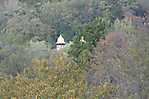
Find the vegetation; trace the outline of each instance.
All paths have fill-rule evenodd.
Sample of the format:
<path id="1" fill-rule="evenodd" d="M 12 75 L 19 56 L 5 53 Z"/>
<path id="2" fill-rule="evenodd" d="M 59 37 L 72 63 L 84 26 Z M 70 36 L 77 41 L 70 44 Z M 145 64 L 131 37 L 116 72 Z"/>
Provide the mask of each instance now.
<path id="1" fill-rule="evenodd" d="M 149 72 L 149 49 L 149 23 L 148 0 L 13 0 L 13 4 L 11 0 L 2 0 L 0 3 L 0 99 L 7 99 L 11 98 L 24 99 L 47 99 L 51 97 L 55 99 L 63 98 L 70 99 L 68 98 L 85 99 L 149 99 Z M 56 40 L 60 34 L 64 37 L 66 44 L 64 48 L 56 51 Z"/>

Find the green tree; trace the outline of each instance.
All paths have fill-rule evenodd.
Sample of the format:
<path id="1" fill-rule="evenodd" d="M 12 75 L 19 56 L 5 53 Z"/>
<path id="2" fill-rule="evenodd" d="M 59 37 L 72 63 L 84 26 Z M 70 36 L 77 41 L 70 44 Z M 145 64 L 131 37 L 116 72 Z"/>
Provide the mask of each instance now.
<path id="1" fill-rule="evenodd" d="M 18 73 L 21 73 L 24 69 L 25 68 L 31 63 L 30 59 L 31 59 L 30 55 L 28 54 L 26 49 L 23 48 L 25 47 L 10 47 L 8 44 L 8 50 L 7 48 L 3 48 L 0 50 L 1 60 L 0 64 L 1 72 L 4 73 L 8 74 L 15 75 Z"/>
<path id="2" fill-rule="evenodd" d="M 85 64 L 89 62 L 90 54 L 91 53 L 93 48 L 96 47 L 96 44 L 102 37 L 103 39 L 108 30 L 108 26 L 110 29 L 110 23 L 106 20 L 104 20 L 104 18 L 97 17 L 99 18 L 96 18 L 85 27 L 83 33 L 81 33 L 75 37 L 74 42 L 73 40 L 73 44 L 72 44 L 69 52 L 70 56 L 72 56 L 77 63 L 84 66 Z M 82 42 L 80 41 L 83 36 L 86 42 Z"/>

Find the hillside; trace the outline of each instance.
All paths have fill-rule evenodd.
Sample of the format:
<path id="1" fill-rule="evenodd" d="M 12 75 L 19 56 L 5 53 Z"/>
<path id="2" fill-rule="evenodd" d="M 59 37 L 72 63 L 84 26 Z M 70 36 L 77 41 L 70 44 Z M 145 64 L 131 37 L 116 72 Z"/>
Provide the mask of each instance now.
<path id="1" fill-rule="evenodd" d="M 7 99 L 11 98 L 16 99 L 50 99 L 48 98 L 57 99 L 98 99 L 149 99 L 149 42 L 149 0 L 0 0 L 0 99 Z"/>

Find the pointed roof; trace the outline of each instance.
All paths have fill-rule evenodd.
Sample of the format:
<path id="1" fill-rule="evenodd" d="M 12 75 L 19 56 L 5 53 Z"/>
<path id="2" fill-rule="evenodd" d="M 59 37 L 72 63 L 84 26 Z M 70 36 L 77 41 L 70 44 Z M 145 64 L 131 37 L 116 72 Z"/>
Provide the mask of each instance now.
<path id="1" fill-rule="evenodd" d="M 57 40 L 56 44 L 65 44 L 64 37 L 63 39 L 62 35 L 60 35 Z"/>

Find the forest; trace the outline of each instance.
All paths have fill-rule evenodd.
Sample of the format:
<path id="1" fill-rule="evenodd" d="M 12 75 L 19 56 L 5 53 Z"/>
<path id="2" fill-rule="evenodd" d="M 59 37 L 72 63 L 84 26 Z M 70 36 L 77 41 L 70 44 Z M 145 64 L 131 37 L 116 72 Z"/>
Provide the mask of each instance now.
<path id="1" fill-rule="evenodd" d="M 149 99 L 149 0 L 0 0 L 0 99 Z M 58 43 L 58 37 L 60 37 L 64 45 L 59 45 L 64 47 L 57 50 Z"/>

